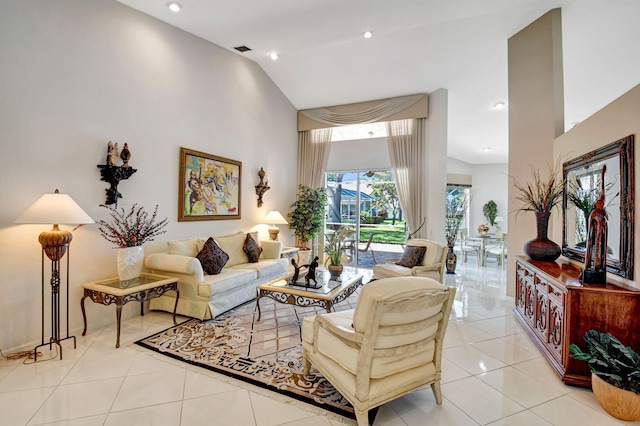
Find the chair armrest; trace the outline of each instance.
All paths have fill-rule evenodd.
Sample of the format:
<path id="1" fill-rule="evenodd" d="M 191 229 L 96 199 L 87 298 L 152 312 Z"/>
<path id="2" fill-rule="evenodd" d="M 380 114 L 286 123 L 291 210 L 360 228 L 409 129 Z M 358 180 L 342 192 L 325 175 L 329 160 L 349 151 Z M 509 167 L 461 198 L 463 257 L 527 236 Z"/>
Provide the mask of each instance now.
<path id="1" fill-rule="evenodd" d="M 412 276 L 418 276 L 423 273 L 428 272 L 436 272 L 440 273 L 440 272 L 443 267 L 443 263 L 438 263 L 434 264 L 425 266 L 416 266 L 412 268 L 411 273 Z"/>
<path id="2" fill-rule="evenodd" d="M 169 253 L 152 253 L 145 257 L 145 266 L 150 269 L 158 271 L 163 271 L 184 274 L 193 275 L 196 282 L 202 282 L 204 279 L 204 275 L 201 263 L 197 258 L 188 256 L 168 254 Z"/>
<path id="3" fill-rule="evenodd" d="M 339 324 L 335 322 L 331 321 L 330 317 L 328 318 L 322 315 L 318 315 L 315 319 L 314 326 L 314 336 L 318 336 L 318 328 L 321 326 L 331 333 L 343 340 L 347 344 L 361 344 L 363 339 L 363 334 L 356 332 L 352 325 L 348 327 L 344 324 Z"/>
<path id="4" fill-rule="evenodd" d="M 262 254 L 264 259 L 280 259 L 281 253 L 283 247 L 283 243 L 279 241 L 261 240 L 260 245 L 263 250 Z"/>

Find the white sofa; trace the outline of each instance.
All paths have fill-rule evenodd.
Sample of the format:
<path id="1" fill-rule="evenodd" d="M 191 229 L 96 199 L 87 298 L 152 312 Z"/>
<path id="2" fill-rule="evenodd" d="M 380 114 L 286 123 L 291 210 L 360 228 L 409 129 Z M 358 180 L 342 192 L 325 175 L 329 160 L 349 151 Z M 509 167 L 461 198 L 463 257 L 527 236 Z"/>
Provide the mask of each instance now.
<path id="1" fill-rule="evenodd" d="M 262 251 L 258 263 L 250 263 L 242 248 L 247 234 L 240 232 L 235 234 L 213 238 L 221 249 L 230 257 L 220 273 L 216 275 L 206 275 L 200 262 L 196 256 L 208 238 L 193 238 L 168 242 L 169 248 L 167 252 L 149 254 L 145 259 L 145 266 L 153 273 L 177 277 L 179 281 L 178 286 L 180 294 L 177 309 L 179 315 L 202 319 L 211 319 L 239 305 L 255 298 L 257 285 L 281 279 L 287 275 L 288 267 L 288 259 L 281 259 L 282 243 L 277 241 L 259 241 Z M 173 312 L 175 304 L 175 292 L 169 292 L 150 301 L 150 309 Z M 253 237 L 257 240 L 257 233 L 253 233 Z"/>

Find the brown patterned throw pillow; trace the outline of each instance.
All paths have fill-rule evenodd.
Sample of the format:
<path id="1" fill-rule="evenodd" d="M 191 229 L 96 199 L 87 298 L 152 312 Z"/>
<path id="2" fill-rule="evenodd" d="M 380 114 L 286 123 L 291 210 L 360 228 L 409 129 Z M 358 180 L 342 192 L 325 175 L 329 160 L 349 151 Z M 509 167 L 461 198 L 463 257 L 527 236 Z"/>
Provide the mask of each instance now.
<path id="1" fill-rule="evenodd" d="M 422 246 L 406 246 L 402 258 L 395 264 L 406 267 L 411 268 L 422 263 L 423 258 L 426 251 L 426 247 Z"/>
<path id="2" fill-rule="evenodd" d="M 216 243 L 212 238 L 208 238 L 203 247 L 196 257 L 202 263 L 203 271 L 208 275 L 214 275 L 219 274 L 224 266 L 228 262 L 229 257 Z"/>
<path id="3" fill-rule="evenodd" d="M 259 261 L 259 257 L 262 252 L 262 249 L 250 234 L 247 234 L 244 242 L 243 249 L 247 256 L 250 263 L 256 263 Z"/>

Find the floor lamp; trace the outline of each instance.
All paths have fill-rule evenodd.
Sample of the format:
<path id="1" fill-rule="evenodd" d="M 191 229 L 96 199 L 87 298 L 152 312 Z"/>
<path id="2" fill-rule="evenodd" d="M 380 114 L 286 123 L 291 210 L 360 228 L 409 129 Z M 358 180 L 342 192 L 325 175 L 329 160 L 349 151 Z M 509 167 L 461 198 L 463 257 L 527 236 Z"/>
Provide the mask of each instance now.
<path id="1" fill-rule="evenodd" d="M 53 228 L 49 231 L 42 232 L 39 236 L 39 241 L 42 247 L 42 331 L 41 344 L 36 346 L 34 350 L 34 361 L 37 361 L 37 349 L 42 346 L 56 344 L 60 350 L 60 359 L 62 359 L 62 347 L 60 342 L 72 338 L 76 348 L 76 341 L 75 336 L 69 336 L 69 255 L 67 256 L 66 269 L 66 336 L 62 338 L 60 330 L 60 262 L 67 251 L 72 238 L 71 232 L 59 229 L 59 224 L 88 224 L 94 222 L 68 194 L 62 194 L 56 189 L 53 194 L 46 194 L 41 197 L 18 218 L 14 223 L 35 224 L 53 224 Z M 45 254 L 51 261 L 51 276 L 50 280 L 51 292 L 51 336 L 48 342 L 44 341 L 45 325 L 45 263 L 44 258 Z"/>

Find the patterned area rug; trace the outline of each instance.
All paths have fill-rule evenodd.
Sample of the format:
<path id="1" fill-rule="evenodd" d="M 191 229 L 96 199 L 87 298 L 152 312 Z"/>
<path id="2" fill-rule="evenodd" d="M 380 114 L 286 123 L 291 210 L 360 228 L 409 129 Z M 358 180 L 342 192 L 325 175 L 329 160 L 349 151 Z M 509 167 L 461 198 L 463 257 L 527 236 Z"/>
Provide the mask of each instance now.
<path id="1" fill-rule="evenodd" d="M 203 321 L 192 319 L 136 342 L 136 344 L 168 356 L 227 375 L 303 401 L 350 418 L 355 418 L 352 407 L 321 374 L 312 368 L 309 376 L 302 375 L 301 323 L 304 317 L 326 312 L 323 308 L 299 307 L 278 303 L 268 298 L 261 298 L 260 303 L 262 316 L 259 322 L 255 301 L 249 302 L 213 320 Z M 357 290 L 353 295 L 335 306 L 336 311 L 354 308 L 358 294 Z"/>

